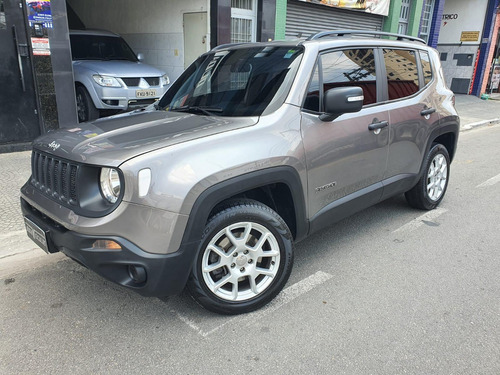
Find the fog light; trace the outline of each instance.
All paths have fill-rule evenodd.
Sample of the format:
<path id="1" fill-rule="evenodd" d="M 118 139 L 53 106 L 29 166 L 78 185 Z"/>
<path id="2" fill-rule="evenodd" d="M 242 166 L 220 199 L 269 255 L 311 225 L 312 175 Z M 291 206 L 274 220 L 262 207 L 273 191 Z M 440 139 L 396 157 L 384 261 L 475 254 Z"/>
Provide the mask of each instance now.
<path id="1" fill-rule="evenodd" d="M 129 275 L 135 283 L 144 283 L 147 279 L 146 275 L 146 271 L 144 267 L 140 266 L 133 265 L 129 265 L 128 267 L 128 271 Z"/>
<path id="2" fill-rule="evenodd" d="M 116 242 L 111 240 L 98 240 L 94 242 L 92 247 L 95 249 L 118 250 L 120 250 L 122 249 L 120 245 Z"/>

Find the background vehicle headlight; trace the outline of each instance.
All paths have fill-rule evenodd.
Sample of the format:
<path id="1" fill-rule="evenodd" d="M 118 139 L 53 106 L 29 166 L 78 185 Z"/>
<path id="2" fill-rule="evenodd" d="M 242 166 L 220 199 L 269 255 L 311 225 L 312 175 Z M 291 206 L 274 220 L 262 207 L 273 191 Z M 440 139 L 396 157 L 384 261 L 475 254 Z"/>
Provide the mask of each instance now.
<path id="1" fill-rule="evenodd" d="M 161 77 L 161 86 L 165 86 L 169 84 L 170 84 L 170 82 L 169 78 L 167 74 L 166 74 Z"/>
<path id="2" fill-rule="evenodd" d="M 100 185 L 102 194 L 106 200 L 111 203 L 115 203 L 120 195 L 121 187 L 120 177 L 118 171 L 115 169 L 105 167 L 101 169 L 100 178 Z"/>
<path id="3" fill-rule="evenodd" d="M 114 77 L 101 75 L 93 75 L 93 78 L 98 85 L 105 87 L 122 87 L 122 86 L 118 80 Z"/>

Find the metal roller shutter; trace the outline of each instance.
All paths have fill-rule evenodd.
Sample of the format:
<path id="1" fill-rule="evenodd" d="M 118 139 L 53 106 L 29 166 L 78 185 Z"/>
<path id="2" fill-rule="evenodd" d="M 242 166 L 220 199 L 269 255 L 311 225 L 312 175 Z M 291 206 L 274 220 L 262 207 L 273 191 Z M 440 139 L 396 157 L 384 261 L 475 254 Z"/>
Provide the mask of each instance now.
<path id="1" fill-rule="evenodd" d="M 382 30 L 383 16 L 371 14 L 366 12 L 334 8 L 326 6 L 298 1 L 287 1 L 287 9 L 286 28 L 285 33 L 288 38 L 296 38 L 300 35 L 306 37 L 319 31 L 341 29 Z"/>

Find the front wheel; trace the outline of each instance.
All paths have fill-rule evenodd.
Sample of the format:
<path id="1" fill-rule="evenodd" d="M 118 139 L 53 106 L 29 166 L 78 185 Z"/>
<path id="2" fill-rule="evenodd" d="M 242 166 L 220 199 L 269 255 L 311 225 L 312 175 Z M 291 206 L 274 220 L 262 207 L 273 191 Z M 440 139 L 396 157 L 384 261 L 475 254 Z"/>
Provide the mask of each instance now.
<path id="1" fill-rule="evenodd" d="M 252 311 L 266 304 L 278 294 L 287 282 L 293 265 L 292 235 L 283 219 L 274 211 L 261 203 L 250 200 L 237 200 L 227 204 L 209 220 L 204 231 L 201 246 L 194 265 L 188 285 L 189 290 L 197 302 L 207 309 L 221 314 L 238 314 Z"/>
<path id="2" fill-rule="evenodd" d="M 85 122 L 94 120 L 99 118 L 99 110 L 95 106 L 86 88 L 80 85 L 77 85 L 76 90 L 76 99 L 78 119 L 79 122 Z"/>
<path id="3" fill-rule="evenodd" d="M 438 206 L 444 197 L 448 183 L 450 164 L 450 160 L 447 148 L 440 144 L 436 144 L 431 147 L 425 161 L 425 168 L 423 174 L 415 187 L 405 193 L 405 197 L 411 206 L 419 209 L 430 210 Z"/>

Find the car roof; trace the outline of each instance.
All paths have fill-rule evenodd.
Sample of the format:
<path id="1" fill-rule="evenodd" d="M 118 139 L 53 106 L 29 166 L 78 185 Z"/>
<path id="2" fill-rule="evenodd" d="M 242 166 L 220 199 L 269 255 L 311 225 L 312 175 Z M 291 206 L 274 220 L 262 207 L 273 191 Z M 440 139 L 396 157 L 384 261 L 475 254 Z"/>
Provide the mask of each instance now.
<path id="1" fill-rule="evenodd" d="M 92 29 L 86 29 L 84 30 L 69 30 L 69 34 L 72 35 L 84 35 L 103 36 L 120 37 L 119 35 L 112 32 L 106 30 Z"/>

